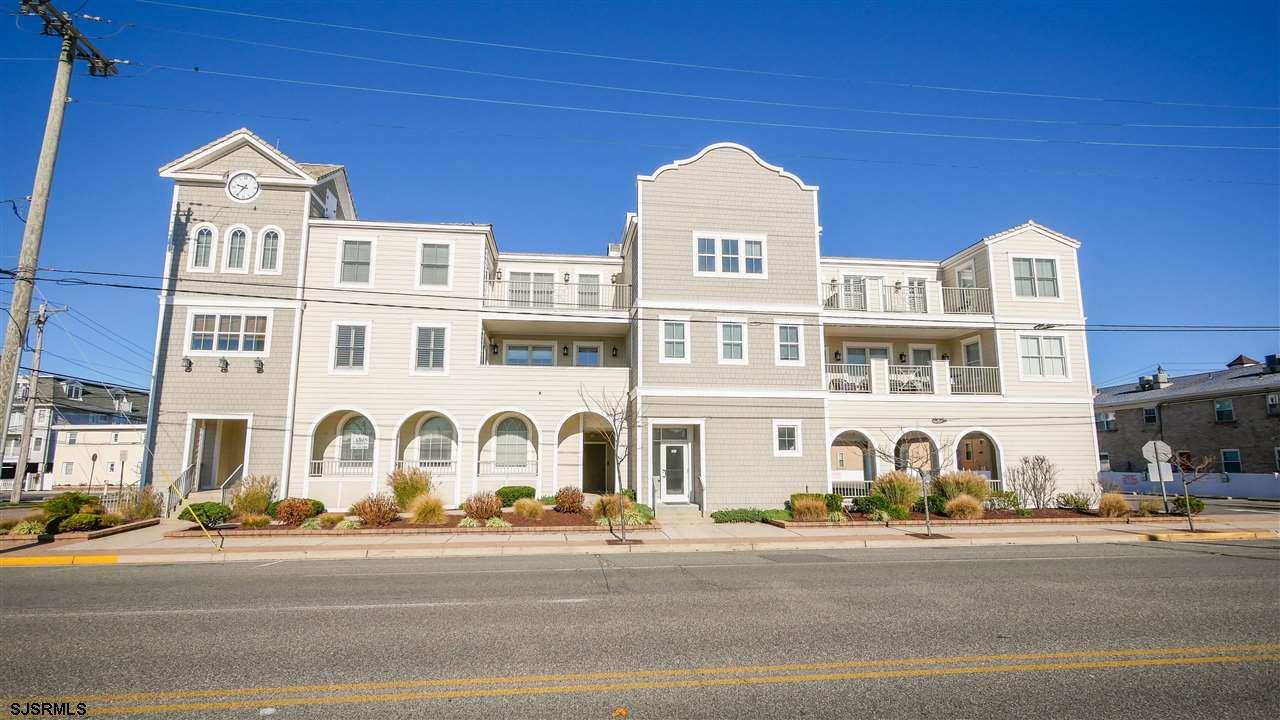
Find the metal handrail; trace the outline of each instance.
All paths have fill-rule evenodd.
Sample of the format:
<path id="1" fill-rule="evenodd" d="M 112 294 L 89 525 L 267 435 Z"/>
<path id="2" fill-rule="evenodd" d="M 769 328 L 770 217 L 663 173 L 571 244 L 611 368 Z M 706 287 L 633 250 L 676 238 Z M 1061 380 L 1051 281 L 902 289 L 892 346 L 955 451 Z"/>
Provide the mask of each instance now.
<path id="1" fill-rule="evenodd" d="M 228 504 L 228 499 L 229 489 L 239 482 L 242 479 L 243 463 L 234 470 L 227 477 L 220 486 L 222 504 Z"/>
<path id="2" fill-rule="evenodd" d="M 189 495 L 192 488 L 192 480 L 197 464 L 192 463 L 178 475 L 166 490 L 165 511 L 165 517 L 170 516 Z"/>

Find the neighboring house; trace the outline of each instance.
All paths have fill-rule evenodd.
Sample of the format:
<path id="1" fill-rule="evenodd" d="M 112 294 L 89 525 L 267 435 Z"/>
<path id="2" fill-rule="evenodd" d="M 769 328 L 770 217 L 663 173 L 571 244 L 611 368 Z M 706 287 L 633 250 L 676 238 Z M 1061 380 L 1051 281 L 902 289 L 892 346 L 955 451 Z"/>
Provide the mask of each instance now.
<path id="1" fill-rule="evenodd" d="M 1265 364 L 1240 354 L 1221 370 L 1171 378 L 1161 367 L 1154 376 L 1143 376 L 1135 383 L 1098 389 L 1095 399 L 1095 418 L 1103 477 L 1133 489 L 1150 490 L 1135 484 L 1153 480 L 1170 468 L 1151 468 L 1142 454 L 1143 445 L 1153 440 L 1163 440 L 1181 457 L 1211 458 L 1213 477 L 1192 489 L 1205 494 L 1280 496 L 1280 485 L 1276 479 L 1280 466 L 1280 362 L 1275 355 L 1268 355 Z M 1208 488 L 1223 482 L 1234 483 L 1230 488 Z"/>
<path id="2" fill-rule="evenodd" d="M 122 425 L 64 425 L 55 427 L 50 471 L 44 475 L 44 489 L 52 489 L 61 486 L 93 487 L 136 486 L 141 479 L 142 463 L 145 447 L 146 424 Z"/>
<path id="3" fill-rule="evenodd" d="M 940 261 L 821 257 L 818 190 L 738 145 L 722 142 L 637 179 L 637 205 L 604 255 L 501 252 L 490 225 L 358 220 L 343 166 L 297 163 L 243 128 L 167 164 L 159 173 L 175 182 L 158 327 L 150 477 L 161 487 L 180 477 L 209 492 L 252 472 L 277 476 L 288 495 L 313 497 L 337 508 L 385 487 L 385 475 L 398 465 L 429 469 L 446 503 L 508 484 L 532 485 L 542 496 L 569 484 L 597 492 L 628 486 L 646 501 L 700 506 L 779 505 L 794 491 L 864 493 L 872 477 L 900 462 L 971 468 L 1000 482 L 1007 467 L 1026 455 L 1045 454 L 1058 465 L 1063 490 L 1087 483 L 1097 470 L 1076 241 L 1031 221 L 983 239 Z M 582 392 L 625 398 L 632 419 L 618 445 L 629 449 L 621 478 L 615 476 L 613 431 Z"/>
<path id="4" fill-rule="evenodd" d="M 28 476 L 51 473 L 57 449 L 56 431 L 63 426 L 137 424 L 144 424 L 149 399 L 147 391 L 42 372 L 37 383 L 33 416 L 32 436 L 25 471 Z M 3 477 L 9 479 L 3 484 L 8 487 L 18 460 L 26 402 L 31 391 L 29 375 L 17 378 L 13 409 L 9 418 L 4 442 Z"/>

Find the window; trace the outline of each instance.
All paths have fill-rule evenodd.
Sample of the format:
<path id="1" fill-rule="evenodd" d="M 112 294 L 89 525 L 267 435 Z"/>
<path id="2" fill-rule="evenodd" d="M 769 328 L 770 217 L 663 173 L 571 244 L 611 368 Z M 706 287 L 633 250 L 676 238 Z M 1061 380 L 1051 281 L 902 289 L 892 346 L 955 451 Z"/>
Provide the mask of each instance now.
<path id="1" fill-rule="evenodd" d="M 1150 425 L 1158 423 L 1158 412 L 1157 408 L 1143 408 L 1143 416 L 1144 424 Z"/>
<path id="2" fill-rule="evenodd" d="M 237 352 L 240 348 L 242 316 L 219 316 L 215 340 L 215 348 L 221 352 Z"/>
<path id="3" fill-rule="evenodd" d="M 368 327 L 364 325 L 346 324 L 338 324 L 335 329 L 333 369 L 337 370 L 360 371 L 365 370 L 366 339 Z"/>
<path id="4" fill-rule="evenodd" d="M 1019 297 L 1036 297 L 1059 298 L 1058 279 L 1056 269 L 1056 259 L 1047 258 L 1016 258 L 1012 258 L 1015 295 Z"/>
<path id="5" fill-rule="evenodd" d="M 267 318 L 263 316 L 244 316 L 242 351 L 246 352 L 263 352 L 265 348 L 267 328 Z"/>
<path id="6" fill-rule="evenodd" d="M 580 274 L 577 276 L 578 288 L 578 306 L 582 308 L 596 308 L 607 307 L 601 305 L 600 286 L 600 276 L 597 274 Z"/>
<path id="7" fill-rule="evenodd" d="M 963 362 L 966 367 L 978 367 L 982 365 L 981 350 L 981 345 L 979 340 L 967 343 L 962 346 L 963 356 Z"/>
<path id="8" fill-rule="evenodd" d="M 974 264 L 971 262 L 957 269 L 956 278 L 957 287 L 962 288 L 976 288 L 976 276 Z"/>
<path id="9" fill-rule="evenodd" d="M 529 430 L 524 421 L 516 417 L 508 417 L 499 423 L 496 433 L 496 465 L 500 467 L 523 467 L 529 462 Z"/>
<path id="10" fill-rule="evenodd" d="M 510 343 L 505 345 L 505 360 L 504 364 L 522 366 L 554 366 L 555 344 Z"/>
<path id="11" fill-rule="evenodd" d="M 211 351 L 213 347 L 214 329 L 216 325 L 216 316 L 211 314 L 194 315 L 191 339 L 188 349 L 199 351 Z"/>
<path id="12" fill-rule="evenodd" d="M 774 436 L 774 457 L 782 457 L 801 456 L 800 422 L 795 420 L 775 420 L 773 424 Z"/>
<path id="13" fill-rule="evenodd" d="M 83 387 L 77 383 L 70 383 L 65 386 L 65 393 L 68 399 L 75 400 L 81 400 L 83 395 Z"/>
<path id="14" fill-rule="evenodd" d="M 889 347 L 866 347 L 846 346 L 846 357 L 845 359 L 848 364 L 861 365 L 869 365 L 872 359 L 882 359 L 888 361 L 889 357 Z"/>
<path id="15" fill-rule="evenodd" d="M 1116 417 L 1114 412 L 1104 411 L 1095 413 L 1095 424 L 1098 431 L 1113 431 L 1117 429 Z"/>
<path id="16" fill-rule="evenodd" d="M 69 431 L 66 436 L 66 441 L 68 445 L 73 445 L 77 444 L 78 440 L 78 432 L 74 431 Z"/>
<path id="17" fill-rule="evenodd" d="M 739 243 L 737 239 L 727 238 L 721 239 L 721 271 L 725 273 L 739 273 Z"/>
<path id="18" fill-rule="evenodd" d="M 439 465 L 447 465 L 452 463 L 453 427 L 449 420 L 439 415 L 430 419 L 422 425 L 419 431 L 419 458 L 421 462 Z"/>
<path id="19" fill-rule="evenodd" d="M 258 272 L 274 273 L 280 271 L 280 233 L 273 229 L 267 229 L 262 232 L 260 239 L 260 248 L 258 266 Z"/>
<path id="20" fill-rule="evenodd" d="M 747 364 L 747 340 L 745 320 L 735 319 L 722 319 L 719 324 L 720 341 L 719 346 L 719 362 L 726 364 Z"/>
<path id="21" fill-rule="evenodd" d="M 209 227 L 201 227 L 196 233 L 189 266 L 189 270 L 212 270 L 212 262 L 214 238 L 214 230 Z"/>
<path id="22" fill-rule="evenodd" d="M 373 428 L 370 422 L 362 416 L 356 415 L 345 420 L 340 431 L 340 461 L 347 463 L 371 463 L 373 451 Z"/>
<path id="23" fill-rule="evenodd" d="M 1266 396 L 1266 414 L 1271 416 L 1280 415 L 1280 393 L 1271 393 Z"/>
<path id="24" fill-rule="evenodd" d="M 443 327 L 415 327 L 415 340 L 414 367 L 415 371 L 443 372 L 446 368 L 446 343 L 447 329 Z"/>
<path id="25" fill-rule="evenodd" d="M 372 241 L 364 240 L 344 240 L 342 244 L 339 282 L 344 283 L 352 283 L 369 284 L 371 277 L 372 255 Z"/>
<path id="26" fill-rule="evenodd" d="M 777 348 L 775 360 L 778 365 L 804 365 L 801 325 L 797 323 L 789 322 L 777 322 L 775 326 L 775 337 Z"/>
<path id="27" fill-rule="evenodd" d="M 18 398 L 24 400 L 28 397 L 29 391 L 29 383 L 21 383 L 18 389 Z"/>
<path id="28" fill-rule="evenodd" d="M 928 347 L 921 347 L 909 346 L 911 364 L 917 366 L 930 366 L 933 361 L 933 355 L 934 351 L 932 346 Z"/>
<path id="29" fill-rule="evenodd" d="M 120 433 L 114 431 L 111 435 L 111 444 L 118 444 L 120 440 Z"/>
<path id="30" fill-rule="evenodd" d="M 229 232 L 227 243 L 227 251 L 225 257 L 225 270 L 234 271 L 247 271 L 247 255 L 248 235 L 246 230 L 242 228 L 236 228 Z"/>
<path id="31" fill-rule="evenodd" d="M 1025 336 L 1019 336 L 1019 345 L 1022 375 L 1026 378 L 1067 378 L 1064 336 Z"/>
<path id="32" fill-rule="evenodd" d="M 728 275 L 758 277 L 762 278 L 767 276 L 767 252 L 765 236 L 756 234 L 694 233 L 693 238 L 693 248 L 695 256 L 695 275 Z"/>
<path id="33" fill-rule="evenodd" d="M 43 444 L 43 437 L 33 437 L 32 439 L 31 450 L 34 452 L 38 452 L 42 450 Z"/>
<path id="34" fill-rule="evenodd" d="M 192 316 L 189 350 L 208 354 L 247 353 L 256 354 L 265 353 L 268 333 L 268 317 L 264 315 L 253 315 L 202 313 L 198 312 Z M 116 397 L 116 409 L 121 410 L 123 406 L 121 397 Z M 124 404 L 131 408 L 132 402 L 123 397 Z"/>
<path id="35" fill-rule="evenodd" d="M 1225 473 L 1234 473 L 1238 474 L 1243 472 L 1242 465 L 1242 458 L 1239 449 L 1224 449 L 1220 451 L 1222 472 Z"/>
<path id="36" fill-rule="evenodd" d="M 64 462 L 62 465 L 62 474 L 65 476 L 71 476 L 74 472 L 74 462 Z"/>
<path id="37" fill-rule="evenodd" d="M 764 265 L 763 252 L 763 242 L 760 240 L 749 240 L 744 242 L 746 256 L 745 263 L 745 272 L 749 274 L 762 274 Z"/>
<path id="38" fill-rule="evenodd" d="M 555 278 L 554 273 L 534 273 L 522 272 L 510 272 L 510 283 L 508 291 L 508 305 L 515 307 L 553 307 L 555 296 Z"/>
<path id="39" fill-rule="evenodd" d="M 715 272 L 716 264 L 716 240 L 713 238 L 697 238 L 697 263 L 698 271 L 708 273 Z"/>
<path id="40" fill-rule="evenodd" d="M 689 356 L 688 338 L 689 332 L 689 321 L 682 319 L 677 320 L 671 319 L 661 320 L 662 331 L 660 338 L 661 345 L 660 350 L 660 362 L 689 363 Z"/>
<path id="41" fill-rule="evenodd" d="M 1218 399 L 1214 401 L 1215 422 L 1234 422 L 1235 419 L 1234 414 L 1233 399 Z"/>
<path id="42" fill-rule="evenodd" d="M 450 265 L 451 245 L 443 243 L 421 243 L 420 248 L 420 262 L 418 282 L 419 286 L 435 286 L 446 287 L 450 285 Z"/>
<path id="43" fill-rule="evenodd" d="M 34 413 L 34 424 L 39 425 L 44 425 L 48 424 L 50 416 L 50 412 L 48 408 L 37 408 Z"/>
<path id="44" fill-rule="evenodd" d="M 1108 452 L 1101 452 L 1099 455 L 1099 468 L 1103 471 L 1110 471 L 1110 457 Z"/>
<path id="45" fill-rule="evenodd" d="M 581 367 L 600 367 L 602 362 L 601 351 L 599 344 L 586 344 L 574 343 L 574 353 L 575 365 Z"/>
<path id="46" fill-rule="evenodd" d="M 106 473 L 111 474 L 115 473 L 116 468 L 116 464 L 113 460 L 106 463 L 105 468 Z"/>

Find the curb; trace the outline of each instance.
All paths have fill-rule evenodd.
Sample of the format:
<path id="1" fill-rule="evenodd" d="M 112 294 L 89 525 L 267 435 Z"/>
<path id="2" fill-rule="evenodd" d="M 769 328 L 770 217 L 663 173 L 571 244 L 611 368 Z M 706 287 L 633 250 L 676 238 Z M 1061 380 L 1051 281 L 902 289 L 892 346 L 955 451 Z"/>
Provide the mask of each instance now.
<path id="1" fill-rule="evenodd" d="M 1275 539 L 1278 534 L 1274 531 L 1201 531 L 1193 533 L 1188 531 L 1180 532 L 1148 533 L 1143 536 L 1150 541 L 1173 542 L 1189 542 L 1235 540 Z"/>
<path id="2" fill-rule="evenodd" d="M 355 537 L 362 536 L 461 534 L 483 534 L 498 535 L 547 533 L 552 534 L 585 532 L 590 533 L 609 533 L 611 528 L 594 525 L 552 526 L 517 526 L 506 528 L 419 527 L 415 528 L 357 528 L 348 530 L 287 528 L 270 528 L 250 529 L 228 528 L 224 529 L 210 528 L 209 533 L 223 537 L 277 537 L 300 536 L 320 537 L 329 536 Z M 176 539 L 191 538 L 202 538 L 206 535 L 198 529 L 168 531 L 163 537 Z M 646 531 L 661 530 L 663 526 L 658 521 L 654 520 L 642 526 L 628 526 L 628 531 Z"/>
<path id="3" fill-rule="evenodd" d="M 0 557 L 0 567 L 34 567 L 80 565 L 108 565 L 120 563 L 120 555 L 46 555 L 40 556 Z"/>

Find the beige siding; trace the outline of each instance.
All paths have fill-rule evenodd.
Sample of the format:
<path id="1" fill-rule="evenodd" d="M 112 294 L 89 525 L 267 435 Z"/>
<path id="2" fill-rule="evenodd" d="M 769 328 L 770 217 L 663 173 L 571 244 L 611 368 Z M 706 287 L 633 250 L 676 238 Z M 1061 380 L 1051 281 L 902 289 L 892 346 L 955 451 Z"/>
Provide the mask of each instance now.
<path id="1" fill-rule="evenodd" d="M 252 203 L 237 203 L 227 198 L 222 185 L 182 183 L 179 188 L 176 215 L 171 242 L 174 251 L 172 273 L 178 279 L 172 284 L 175 291 L 257 292 L 276 297 L 294 297 L 303 233 L 305 188 L 281 188 L 265 187 Z M 280 274 L 257 273 L 260 232 L 269 225 L 281 230 Z M 229 272 L 222 269 L 226 253 L 229 228 L 243 224 L 248 230 L 248 272 Z M 212 272 L 192 272 L 188 270 L 190 253 L 194 252 L 194 240 L 197 230 L 206 223 L 213 227 L 215 238 Z"/>
<path id="2" fill-rule="evenodd" d="M 191 169 L 209 173 L 231 173 L 244 170 L 251 171 L 261 177 L 298 179 L 297 173 L 291 171 L 259 152 L 250 145 L 246 144 Z"/>
<path id="3" fill-rule="evenodd" d="M 736 312 L 728 309 L 718 312 L 683 312 L 643 309 L 638 312 L 644 339 L 640 349 L 643 365 L 643 382 L 646 387 L 751 388 L 820 389 L 822 374 L 821 332 L 816 315 L 796 314 L 779 315 Z M 720 322 L 721 317 L 746 319 L 747 365 L 723 364 L 719 362 Z M 660 345 L 663 329 L 663 318 L 689 318 L 687 351 L 690 363 L 665 363 L 660 361 Z M 780 365 L 774 361 L 777 355 L 776 320 L 794 321 L 801 325 L 804 366 Z"/>
<path id="4" fill-rule="evenodd" d="M 1042 322 L 1081 320 L 1077 257 L 1075 249 L 1052 238 L 1034 227 L 1028 227 L 989 246 L 993 290 L 997 313 L 1004 317 L 1032 318 Z M 1053 258 L 1057 260 L 1060 299 L 1015 297 L 1011 263 L 1012 257 L 1032 257 Z"/>

